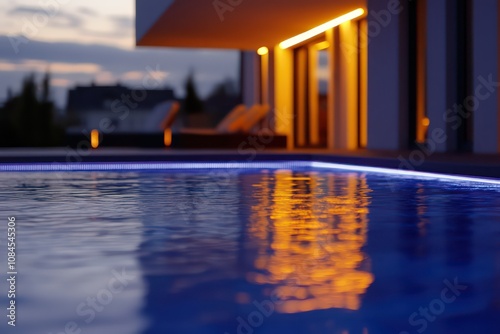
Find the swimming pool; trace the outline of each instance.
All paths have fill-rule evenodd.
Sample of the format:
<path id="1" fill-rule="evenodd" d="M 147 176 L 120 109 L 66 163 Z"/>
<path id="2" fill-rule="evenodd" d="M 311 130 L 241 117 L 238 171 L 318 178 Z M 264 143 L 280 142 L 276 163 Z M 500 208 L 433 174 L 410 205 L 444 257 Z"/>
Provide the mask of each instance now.
<path id="1" fill-rule="evenodd" d="M 254 333 L 337 333 L 341 334 L 434 333 L 495 333 L 500 326 L 500 188 L 499 181 L 417 174 L 317 163 L 276 163 L 145 164 L 4 165 L 0 178 L 0 201 L 2 205 L 2 235 L 7 236 L 7 217 L 15 217 L 17 228 L 17 327 L 12 329 L 4 318 L 0 326 L 1 333 L 194 333 L 213 334 Z M 6 281 L 1 281 L 0 305 L 8 305 Z M 2 255 L 0 266 L 6 268 L 7 257 Z"/>

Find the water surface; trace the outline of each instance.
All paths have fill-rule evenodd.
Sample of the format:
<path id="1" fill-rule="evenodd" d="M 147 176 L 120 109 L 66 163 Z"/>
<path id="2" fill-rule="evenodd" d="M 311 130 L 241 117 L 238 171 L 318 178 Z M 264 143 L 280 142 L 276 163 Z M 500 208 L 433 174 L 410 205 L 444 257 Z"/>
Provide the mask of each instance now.
<path id="1" fill-rule="evenodd" d="M 267 334 L 284 333 L 394 334 L 407 333 L 495 333 L 500 325 L 500 191 L 495 186 L 420 179 L 391 178 L 386 175 L 310 170 L 215 171 L 201 170 L 194 172 L 169 171 L 146 172 L 0 173 L 0 192 L 2 235 L 6 235 L 7 216 L 15 216 L 18 226 L 18 324 L 15 329 L 8 327 L 5 320 L 0 323 L 1 333 L 71 333 L 67 328 L 93 334 L 190 333 L 210 334 L 257 333 Z M 7 305 L 6 282 L 1 280 L 0 304 Z M 2 255 L 0 266 L 6 269 L 6 256 Z M 4 242 L 0 253 L 5 254 Z"/>

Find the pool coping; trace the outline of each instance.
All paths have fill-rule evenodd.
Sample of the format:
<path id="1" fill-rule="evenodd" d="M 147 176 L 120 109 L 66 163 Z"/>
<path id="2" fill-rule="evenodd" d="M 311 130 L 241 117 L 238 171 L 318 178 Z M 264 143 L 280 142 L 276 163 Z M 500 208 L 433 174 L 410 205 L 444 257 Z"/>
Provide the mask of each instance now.
<path id="1" fill-rule="evenodd" d="M 349 165 L 373 167 L 456 175 L 495 178 L 500 178 L 500 156 L 496 155 L 461 154 L 436 153 L 429 155 L 422 154 L 414 155 L 415 151 L 407 152 L 359 150 L 355 151 L 295 150 L 267 150 L 263 151 L 251 150 L 180 150 L 158 149 L 101 149 L 81 152 L 70 148 L 54 148 L 50 149 L 0 149 L 0 164 L 86 163 L 129 162 L 263 162 L 292 161 L 309 161 L 333 163 Z"/>

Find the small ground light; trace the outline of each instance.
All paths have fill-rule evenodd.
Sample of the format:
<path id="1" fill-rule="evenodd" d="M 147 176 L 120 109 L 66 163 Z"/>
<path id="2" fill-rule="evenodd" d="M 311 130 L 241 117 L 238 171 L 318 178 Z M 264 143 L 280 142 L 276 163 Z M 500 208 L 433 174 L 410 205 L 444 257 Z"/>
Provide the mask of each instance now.
<path id="1" fill-rule="evenodd" d="M 267 47 L 262 47 L 257 50 L 258 55 L 262 56 L 268 54 L 269 51 Z"/>
<path id="2" fill-rule="evenodd" d="M 91 142 L 91 147 L 95 149 L 98 148 L 99 144 L 99 131 L 95 129 L 94 128 L 91 132 L 90 136 Z"/>
<path id="3" fill-rule="evenodd" d="M 165 129 L 164 132 L 164 143 L 165 147 L 170 147 L 172 143 L 172 130 L 170 129 Z"/>

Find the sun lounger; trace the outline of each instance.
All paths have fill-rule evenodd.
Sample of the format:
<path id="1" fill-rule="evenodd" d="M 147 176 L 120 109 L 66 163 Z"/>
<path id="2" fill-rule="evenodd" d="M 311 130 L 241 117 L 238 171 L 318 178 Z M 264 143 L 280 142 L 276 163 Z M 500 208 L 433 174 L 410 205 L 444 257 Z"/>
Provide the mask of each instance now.
<path id="1" fill-rule="evenodd" d="M 242 104 L 236 107 L 213 129 L 193 129 L 185 128 L 176 133 L 172 133 L 171 148 L 195 148 L 199 149 L 206 148 L 241 149 L 245 149 L 249 143 L 254 143 L 259 140 L 258 136 L 263 135 L 258 131 L 254 131 L 260 122 L 265 119 L 271 108 L 267 105 L 260 105 L 256 104 L 247 110 Z M 267 148 L 287 148 L 287 140 L 286 136 L 274 134 L 267 130 L 264 135 L 266 136 L 266 142 L 264 146 Z M 272 140 L 267 140 L 271 134 Z"/>

